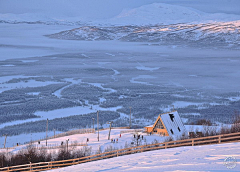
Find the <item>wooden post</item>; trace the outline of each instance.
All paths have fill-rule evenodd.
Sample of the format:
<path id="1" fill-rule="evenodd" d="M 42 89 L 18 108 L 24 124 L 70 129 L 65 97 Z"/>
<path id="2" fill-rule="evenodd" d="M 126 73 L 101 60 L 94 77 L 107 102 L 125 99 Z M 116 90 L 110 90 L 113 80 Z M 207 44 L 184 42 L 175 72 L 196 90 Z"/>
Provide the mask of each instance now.
<path id="1" fill-rule="evenodd" d="M 107 123 L 111 124 L 110 125 L 109 133 L 108 138 L 109 141 L 110 139 L 111 127 L 113 122 L 112 121 Z"/>
<path id="2" fill-rule="evenodd" d="M 97 111 L 97 122 L 98 134 L 98 138 L 97 136 L 99 142 L 99 111 Z"/>
<path id="3" fill-rule="evenodd" d="M 47 140 L 48 134 L 47 136 L 48 128 L 48 119 L 47 117 L 46 130 L 46 147 L 47 145 Z"/>
<path id="4" fill-rule="evenodd" d="M 129 107 L 130 108 L 130 112 L 129 125 L 130 130 L 131 128 L 131 108 L 133 107 Z"/>
<path id="5" fill-rule="evenodd" d="M 167 143 L 165 143 L 165 149 L 167 149 Z"/>
<path id="6" fill-rule="evenodd" d="M 194 146 L 194 140 L 192 138 L 192 146 Z"/>
<path id="7" fill-rule="evenodd" d="M 67 151 L 67 155 L 68 153 L 68 143 L 69 139 L 67 139 L 66 141 Z"/>
<path id="8" fill-rule="evenodd" d="M 219 143 L 221 143 L 221 136 L 219 136 Z"/>
<path id="9" fill-rule="evenodd" d="M 117 158 L 118 156 L 118 150 L 117 152 Z"/>
<path id="10" fill-rule="evenodd" d="M 48 169 L 52 169 L 52 162 L 49 162 L 48 165 Z"/>
<path id="11" fill-rule="evenodd" d="M 30 164 L 30 171 L 32 171 L 31 161 Z"/>
<path id="12" fill-rule="evenodd" d="M 93 122 L 93 131 L 94 129 L 94 118 L 92 118 Z"/>

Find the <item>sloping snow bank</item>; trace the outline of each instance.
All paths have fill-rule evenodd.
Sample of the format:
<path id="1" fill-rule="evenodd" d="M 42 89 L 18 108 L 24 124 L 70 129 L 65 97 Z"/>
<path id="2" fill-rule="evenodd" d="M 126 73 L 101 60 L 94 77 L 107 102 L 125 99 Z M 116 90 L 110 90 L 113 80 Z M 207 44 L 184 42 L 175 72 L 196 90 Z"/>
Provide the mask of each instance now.
<path id="1" fill-rule="evenodd" d="M 182 147 L 163 150 L 152 151 L 148 152 L 129 155 L 114 158 L 81 164 L 68 167 L 62 168 L 55 170 L 50 170 L 53 172 L 79 172 L 108 171 L 108 172 L 112 171 L 145 172 L 152 171 L 180 172 L 188 171 L 209 172 L 240 171 L 240 148 L 239 150 L 240 143 L 227 143 L 229 144 L 207 145 L 203 146 L 187 147 Z M 234 157 L 238 161 L 236 165 L 233 169 L 228 169 L 224 164 L 224 160 L 228 157 Z"/>

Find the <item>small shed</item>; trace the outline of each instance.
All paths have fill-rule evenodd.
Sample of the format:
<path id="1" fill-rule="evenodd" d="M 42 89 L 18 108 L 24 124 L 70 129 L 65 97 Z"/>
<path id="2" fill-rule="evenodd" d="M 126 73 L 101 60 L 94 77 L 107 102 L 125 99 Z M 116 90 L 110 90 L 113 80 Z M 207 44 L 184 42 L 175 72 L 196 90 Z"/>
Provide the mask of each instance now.
<path id="1" fill-rule="evenodd" d="M 159 134 L 165 136 L 181 136 L 186 131 L 185 126 L 184 126 L 182 121 L 177 111 L 173 111 L 171 112 L 160 114 L 155 122 L 152 126 L 145 127 L 147 133 L 154 133 Z"/>

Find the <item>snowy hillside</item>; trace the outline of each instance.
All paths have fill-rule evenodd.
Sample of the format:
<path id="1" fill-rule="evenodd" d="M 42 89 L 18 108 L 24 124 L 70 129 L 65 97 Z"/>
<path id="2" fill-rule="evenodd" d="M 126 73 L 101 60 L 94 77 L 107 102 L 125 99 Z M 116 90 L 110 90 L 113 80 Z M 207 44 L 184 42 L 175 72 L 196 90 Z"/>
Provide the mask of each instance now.
<path id="1" fill-rule="evenodd" d="M 158 171 L 177 172 L 197 171 L 206 172 L 216 172 L 239 171 L 240 167 L 240 163 L 238 161 L 235 167 L 229 170 L 224 164 L 224 160 L 229 157 L 233 157 L 239 160 L 240 156 L 240 148 L 239 150 L 240 143 L 227 143 L 229 144 L 211 145 L 203 146 L 187 147 L 183 147 L 161 150 L 147 152 L 130 155 L 123 156 L 109 159 L 86 163 L 49 171 L 56 172 L 78 172 L 83 171 L 87 172 L 98 171 L 105 172 L 103 171 L 114 172 L 119 171 L 140 172 Z"/>
<path id="2" fill-rule="evenodd" d="M 89 26 L 85 26 L 78 28 L 50 35 L 47 35 L 51 38 L 63 39 L 76 40 L 85 40 L 89 41 L 104 40 L 118 40 L 130 42 L 153 42 L 163 44 L 167 44 L 196 45 L 204 47 L 207 46 L 225 46 L 238 47 L 240 44 L 240 19 L 239 21 L 225 22 L 200 23 L 198 24 L 174 24 L 168 25 L 134 26 L 115 26 L 109 27 Z"/>
<path id="3" fill-rule="evenodd" d="M 155 151 L 146 152 L 112 158 L 104 160 L 100 160 L 53 170 L 53 172 L 84 171 L 133 171 L 147 171 L 151 170 L 158 171 L 190 171 L 213 172 L 227 171 L 228 169 L 224 164 L 224 160 L 229 157 L 233 157 L 238 161 L 240 157 L 240 148 L 239 150 L 240 143 L 228 143 L 226 144 L 207 145 L 197 146 L 188 146 L 176 148 L 163 149 Z M 143 145 L 144 144 L 160 143 L 166 141 L 167 137 L 160 136 L 156 134 L 148 135 L 139 131 L 126 129 L 113 129 L 111 132 L 111 138 L 116 140 L 112 143 L 108 138 L 109 129 L 101 130 L 99 136 L 99 142 L 97 132 L 93 133 L 69 135 L 57 138 L 48 139 L 48 152 L 51 152 L 53 157 L 58 152 L 67 146 L 66 144 L 68 139 L 68 146 L 70 152 L 87 147 L 80 146 L 77 144 L 88 144 L 88 150 L 90 150 L 91 154 L 96 154 L 100 151 L 110 151 L 116 149 L 120 149 L 128 147 L 135 146 L 136 142 L 133 135 L 140 134 L 143 138 L 140 137 L 139 143 Z M 21 145 L 10 148 L 6 150 L 2 149 L 0 152 L 17 153 L 22 149 L 26 148 L 27 145 Z M 45 149 L 45 139 L 39 143 L 33 142 L 37 149 Z M 231 171 L 239 171 L 240 164 L 239 161 Z M 192 127 L 198 127 L 196 126 L 187 126 L 187 130 Z M 134 145 L 130 143 L 134 141 Z M 89 142 L 86 142 L 88 137 Z M 63 145 L 61 148 L 61 141 Z"/>

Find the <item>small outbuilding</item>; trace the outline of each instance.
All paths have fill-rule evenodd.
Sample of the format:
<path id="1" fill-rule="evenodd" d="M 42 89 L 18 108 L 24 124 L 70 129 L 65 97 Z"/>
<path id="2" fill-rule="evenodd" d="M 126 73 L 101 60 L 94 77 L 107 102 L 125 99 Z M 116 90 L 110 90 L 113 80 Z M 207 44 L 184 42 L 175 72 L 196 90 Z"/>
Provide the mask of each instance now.
<path id="1" fill-rule="evenodd" d="M 182 121 L 177 111 L 173 111 L 171 112 L 160 114 L 155 122 L 152 126 L 145 127 L 147 133 L 154 133 L 159 134 L 165 136 L 180 136 L 184 133 L 186 132 L 185 126 L 184 126 Z"/>

